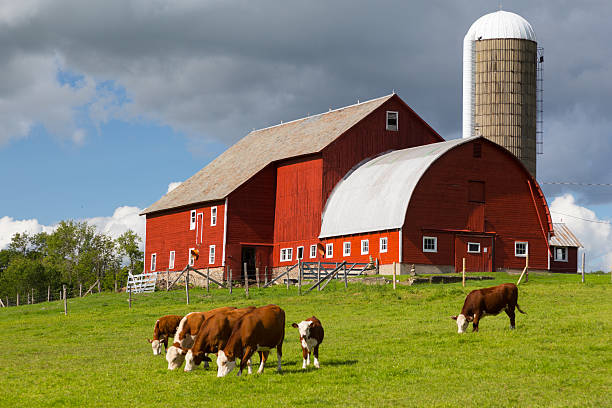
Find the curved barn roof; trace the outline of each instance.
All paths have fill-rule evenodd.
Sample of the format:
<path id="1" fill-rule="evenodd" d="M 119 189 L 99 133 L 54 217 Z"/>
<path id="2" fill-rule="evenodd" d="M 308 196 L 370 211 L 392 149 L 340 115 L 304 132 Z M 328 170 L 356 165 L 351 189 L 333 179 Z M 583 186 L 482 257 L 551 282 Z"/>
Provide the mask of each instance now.
<path id="1" fill-rule="evenodd" d="M 386 96 L 275 126 L 253 131 L 237 142 L 205 167 L 142 212 L 145 214 L 207 201 L 223 199 L 233 191 L 270 163 L 289 158 L 319 152 L 395 95 L 391 94 Z"/>
<path id="2" fill-rule="evenodd" d="M 358 165 L 339 182 L 332 192 L 323 211 L 320 238 L 399 228 L 403 226 L 407 209 L 414 190 L 423 175 L 436 160 L 455 147 L 481 137 L 474 137 L 430 144 L 422 146 L 388 152 Z"/>

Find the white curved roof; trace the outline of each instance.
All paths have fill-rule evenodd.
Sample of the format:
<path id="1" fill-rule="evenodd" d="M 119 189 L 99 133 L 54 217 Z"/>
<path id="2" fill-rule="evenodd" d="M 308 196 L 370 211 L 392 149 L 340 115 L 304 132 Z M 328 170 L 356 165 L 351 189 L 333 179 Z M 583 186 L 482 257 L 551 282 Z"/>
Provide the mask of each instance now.
<path id="1" fill-rule="evenodd" d="M 338 183 L 328 199 L 322 215 L 322 222 L 320 238 L 399 228 L 403 226 L 406 213 L 413 191 L 423 175 L 436 160 L 454 147 L 473 140 L 475 138 L 464 138 L 450 141 L 430 144 L 422 146 L 389 152 L 359 164 Z"/>
<path id="2" fill-rule="evenodd" d="M 479 39 L 489 39 L 504 38 L 523 39 L 536 41 L 536 36 L 534 31 L 529 22 L 519 15 L 511 12 L 499 10 L 499 11 L 484 15 L 474 22 L 466 34 L 465 39 L 469 39 L 473 41 Z"/>

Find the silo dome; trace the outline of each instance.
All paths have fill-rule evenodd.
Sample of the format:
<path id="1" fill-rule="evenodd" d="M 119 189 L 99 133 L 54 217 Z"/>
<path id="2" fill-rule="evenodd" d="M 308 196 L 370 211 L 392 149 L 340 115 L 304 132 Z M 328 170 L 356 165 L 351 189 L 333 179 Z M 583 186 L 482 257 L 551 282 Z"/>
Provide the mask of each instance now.
<path id="1" fill-rule="evenodd" d="M 478 40 L 503 38 L 524 39 L 536 42 L 536 35 L 530 23 L 521 16 L 514 13 L 500 10 L 496 12 L 484 15 L 474 22 L 466 34 L 464 41 L 473 41 Z"/>

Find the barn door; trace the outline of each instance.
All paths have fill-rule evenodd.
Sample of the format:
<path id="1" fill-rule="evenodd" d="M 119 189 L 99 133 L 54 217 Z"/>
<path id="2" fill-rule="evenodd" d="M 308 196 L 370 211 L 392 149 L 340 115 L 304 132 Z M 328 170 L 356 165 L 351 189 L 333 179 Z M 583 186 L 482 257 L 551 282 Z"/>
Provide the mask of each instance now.
<path id="1" fill-rule="evenodd" d="M 461 272 L 463 265 L 463 258 L 466 258 L 466 272 L 492 272 L 492 267 L 493 251 L 492 238 L 490 237 L 463 235 L 457 235 L 455 238 L 455 266 L 457 272 Z"/>
<path id="2" fill-rule="evenodd" d="M 203 236 L 204 223 L 203 222 L 203 213 L 199 213 L 197 214 L 196 223 L 196 245 L 198 245 L 202 244 Z"/>

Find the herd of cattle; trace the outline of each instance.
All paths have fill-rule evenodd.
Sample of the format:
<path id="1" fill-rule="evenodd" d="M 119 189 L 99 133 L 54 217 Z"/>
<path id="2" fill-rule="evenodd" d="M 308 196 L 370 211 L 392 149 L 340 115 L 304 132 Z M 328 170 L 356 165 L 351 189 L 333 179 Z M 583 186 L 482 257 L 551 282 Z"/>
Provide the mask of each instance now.
<path id="1" fill-rule="evenodd" d="M 206 368 L 211 360 L 207 354 L 217 354 L 217 377 L 224 377 L 236 367 L 236 359 L 240 360 L 239 376 L 245 367 L 251 375 L 251 357 L 257 351 L 261 360 L 257 373 L 262 373 L 270 351 L 276 347 L 278 361 L 277 370 L 281 372 L 282 345 L 285 335 L 285 311 L 274 304 L 261 307 L 247 307 L 243 308 L 223 307 L 204 312 L 191 312 L 185 316 L 167 315 L 157 320 L 154 327 L 154 337 L 150 341 L 154 355 L 160 355 L 164 344 L 169 370 L 177 369 L 185 362 L 185 371 L 190 371 L 203 362 Z M 515 328 L 515 307 L 523 314 L 517 302 L 518 290 L 514 284 L 508 283 L 497 286 L 476 290 L 468 293 L 460 315 L 451 317 L 457 321 L 458 333 L 464 333 L 469 323 L 473 322 L 473 330 L 478 331 L 479 320 L 488 315 L 496 315 L 503 311 L 509 316 L 511 329 Z M 302 351 L 304 370 L 310 363 L 310 355 L 314 357 L 314 367 L 319 368 L 319 347 L 324 337 L 324 331 L 320 321 L 314 316 L 291 326 L 298 330 Z M 173 345 L 168 347 L 168 338 L 173 336 Z"/>

